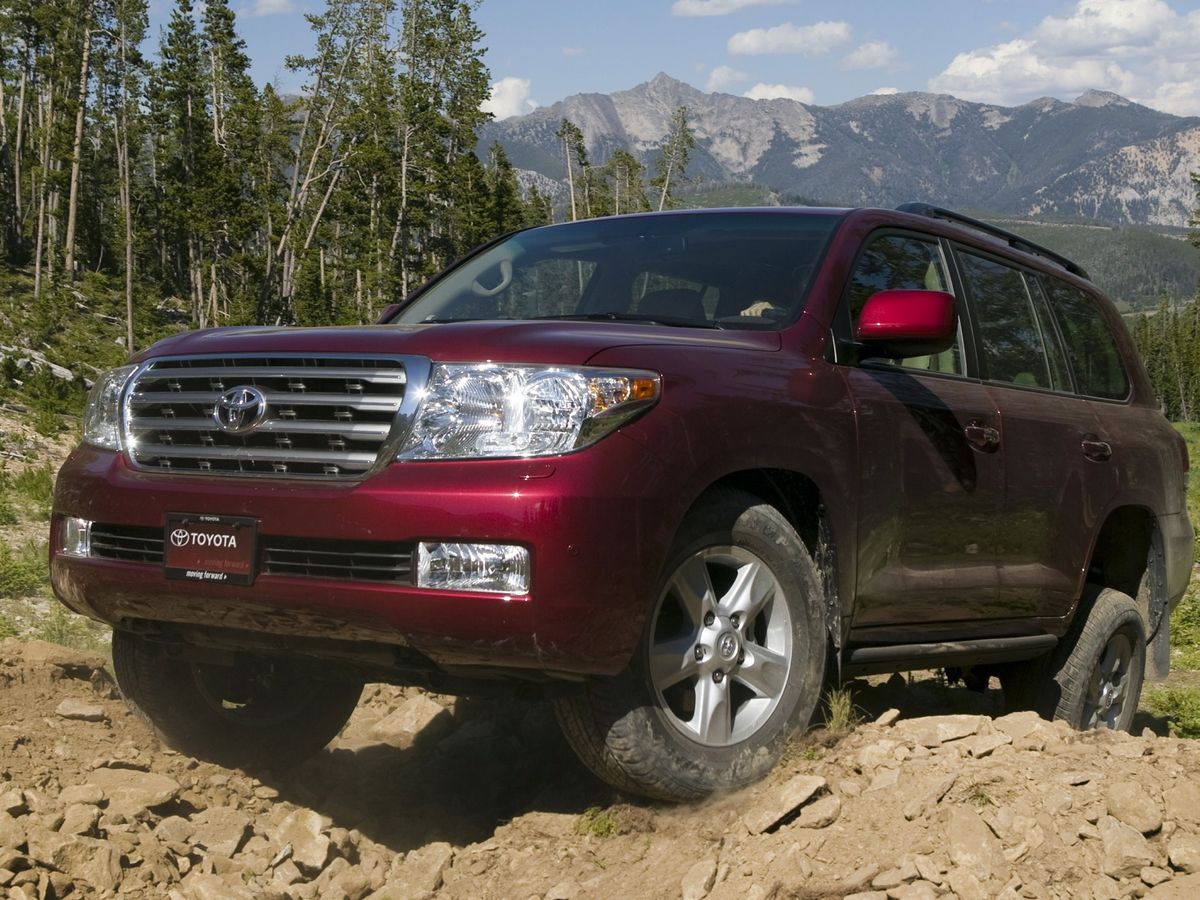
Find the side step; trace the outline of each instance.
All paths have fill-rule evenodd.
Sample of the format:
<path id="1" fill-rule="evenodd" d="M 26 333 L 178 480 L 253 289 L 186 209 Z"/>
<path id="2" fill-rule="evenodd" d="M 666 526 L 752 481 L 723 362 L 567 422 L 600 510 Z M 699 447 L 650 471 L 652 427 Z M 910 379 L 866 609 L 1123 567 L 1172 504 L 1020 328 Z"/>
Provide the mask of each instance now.
<path id="1" fill-rule="evenodd" d="M 853 676 L 911 670 L 950 667 L 966 667 L 990 663 L 1022 661 L 1034 658 L 1053 649 L 1059 640 L 1054 636 L 1044 634 L 947 642 L 856 647 L 849 648 L 844 661 L 843 669 L 846 675 Z"/>

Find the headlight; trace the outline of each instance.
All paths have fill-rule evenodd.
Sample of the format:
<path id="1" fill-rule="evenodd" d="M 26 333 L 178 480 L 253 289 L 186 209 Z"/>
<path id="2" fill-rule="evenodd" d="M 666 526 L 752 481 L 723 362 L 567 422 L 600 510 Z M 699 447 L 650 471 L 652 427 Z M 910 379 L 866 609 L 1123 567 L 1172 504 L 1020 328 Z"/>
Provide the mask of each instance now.
<path id="1" fill-rule="evenodd" d="M 642 371 L 488 364 L 440 364 L 433 367 L 428 386 L 407 441 L 396 458 L 403 460 L 461 458 L 526 457 L 563 454 L 589 445 L 652 406 L 661 394 L 661 380 L 657 374 Z"/>
<path id="2" fill-rule="evenodd" d="M 129 365 L 107 371 L 96 381 L 88 395 L 83 424 L 83 440 L 95 446 L 115 450 L 121 448 L 122 434 L 121 401 L 123 390 L 129 378 L 137 367 Z"/>

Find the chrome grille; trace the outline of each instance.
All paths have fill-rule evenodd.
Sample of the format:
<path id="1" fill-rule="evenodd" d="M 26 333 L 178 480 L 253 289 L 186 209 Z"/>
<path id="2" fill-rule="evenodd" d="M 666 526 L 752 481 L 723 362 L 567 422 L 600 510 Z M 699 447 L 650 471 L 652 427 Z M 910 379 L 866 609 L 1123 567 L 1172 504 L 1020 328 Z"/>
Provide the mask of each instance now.
<path id="1" fill-rule="evenodd" d="M 401 411 L 409 375 L 404 360 L 393 358 L 366 358 L 335 356 L 238 356 L 221 358 L 203 357 L 155 360 L 138 372 L 126 396 L 126 445 L 133 463 L 140 468 L 192 474 L 241 475 L 336 479 L 361 477 L 375 465 Z M 260 423 L 242 434 L 221 428 L 214 418 L 214 407 L 223 394 L 239 388 L 253 388 L 266 403 L 266 412 Z"/>

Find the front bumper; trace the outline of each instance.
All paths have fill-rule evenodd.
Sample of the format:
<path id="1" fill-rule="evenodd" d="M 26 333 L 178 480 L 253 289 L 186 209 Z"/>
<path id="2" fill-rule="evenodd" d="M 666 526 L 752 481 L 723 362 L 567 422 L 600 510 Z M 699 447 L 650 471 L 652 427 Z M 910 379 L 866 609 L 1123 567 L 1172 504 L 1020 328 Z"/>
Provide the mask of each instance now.
<path id="1" fill-rule="evenodd" d="M 52 528 L 51 580 L 58 597 L 73 610 L 118 627 L 136 620 L 209 626 L 254 632 L 410 646 L 440 665 L 535 669 L 560 673 L 613 674 L 623 669 L 636 646 L 675 526 L 669 472 L 638 443 L 619 433 L 580 453 L 545 459 L 394 464 L 359 484 L 324 484 L 272 479 L 166 475 L 132 469 L 121 454 L 85 446 L 75 450 L 59 474 Z M 63 515 L 116 525 L 161 528 L 169 512 L 256 518 L 260 537 L 386 541 L 466 541 L 524 545 L 531 553 L 531 592 L 518 596 L 419 589 L 411 584 L 363 582 L 261 572 L 250 587 L 168 580 L 158 563 L 64 556 L 56 551 Z"/>

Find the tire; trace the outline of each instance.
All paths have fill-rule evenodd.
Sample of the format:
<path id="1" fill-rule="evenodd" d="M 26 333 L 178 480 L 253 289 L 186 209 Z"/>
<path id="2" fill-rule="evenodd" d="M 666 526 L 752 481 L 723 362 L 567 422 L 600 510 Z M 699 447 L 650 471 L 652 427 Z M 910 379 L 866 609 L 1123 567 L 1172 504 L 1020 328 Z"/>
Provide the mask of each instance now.
<path id="1" fill-rule="evenodd" d="M 148 721 L 165 743 L 181 753 L 230 767 L 287 769 L 316 754 L 337 735 L 354 710 L 362 690 L 362 684 L 316 680 L 285 660 L 240 655 L 237 665 L 217 665 L 195 662 L 170 653 L 170 647 L 124 631 L 114 631 L 112 648 L 115 673 L 123 696 L 133 711 Z"/>
<path id="2" fill-rule="evenodd" d="M 602 779 L 622 791 L 669 801 L 694 801 L 719 790 L 740 787 L 761 778 L 773 768 L 794 730 L 807 726 L 817 706 L 825 667 L 826 646 L 820 577 L 804 543 L 779 511 L 743 491 L 720 491 L 702 500 L 686 519 L 672 549 L 638 648 L 626 671 L 615 677 L 593 679 L 578 692 L 555 699 L 555 712 L 564 735 L 586 766 Z"/>
<path id="3" fill-rule="evenodd" d="M 1143 683 L 1146 658 L 1146 636 L 1143 618 L 1132 598 L 1116 590 L 1106 588 L 1099 591 L 1085 616 L 1079 616 L 1055 651 L 1043 658 L 1011 666 L 1002 678 L 1008 709 L 1032 709 L 1045 717 L 1064 721 L 1077 729 L 1104 728 L 1129 731 L 1136 713 Z"/>

